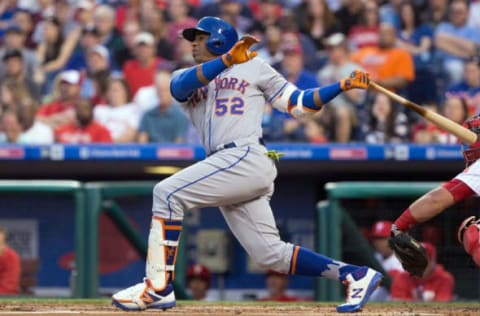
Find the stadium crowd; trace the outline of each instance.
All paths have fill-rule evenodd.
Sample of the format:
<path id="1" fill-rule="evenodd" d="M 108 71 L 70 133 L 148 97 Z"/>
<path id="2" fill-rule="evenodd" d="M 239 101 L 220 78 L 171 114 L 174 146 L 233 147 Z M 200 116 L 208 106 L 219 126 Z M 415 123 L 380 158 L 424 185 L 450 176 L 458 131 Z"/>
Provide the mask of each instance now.
<path id="1" fill-rule="evenodd" d="M 236 27 L 240 35 L 250 33 L 262 40 L 256 48 L 262 58 L 302 89 L 325 85 L 339 80 L 357 68 L 367 70 L 376 82 L 459 123 L 480 111 L 480 1 L 454 0 L 255 0 L 2 0 L 0 4 L 0 142 L 26 144 L 73 143 L 141 143 L 154 142 L 198 143 L 198 137 L 181 108 L 171 97 L 169 87 L 172 70 L 193 65 L 190 43 L 179 36 L 183 28 L 194 26 L 199 18 L 209 15 L 222 17 Z M 266 142 L 301 142 L 320 143 L 339 142 L 392 143 L 458 143 L 457 139 L 394 103 L 384 95 L 352 90 L 336 98 L 314 117 L 300 122 L 266 105 L 263 122 L 264 133 Z"/>

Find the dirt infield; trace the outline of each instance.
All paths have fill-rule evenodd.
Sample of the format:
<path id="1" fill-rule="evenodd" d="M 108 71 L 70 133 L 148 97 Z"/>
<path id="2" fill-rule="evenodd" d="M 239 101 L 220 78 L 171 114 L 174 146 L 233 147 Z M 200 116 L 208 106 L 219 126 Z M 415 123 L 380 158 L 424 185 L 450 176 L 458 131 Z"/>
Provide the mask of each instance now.
<path id="1" fill-rule="evenodd" d="M 201 316 L 277 316 L 292 315 L 299 316 L 337 315 L 334 303 L 296 303 L 292 304 L 286 303 L 277 304 L 273 303 L 207 303 L 179 302 L 177 307 L 166 311 L 123 312 L 115 308 L 107 302 L 81 303 L 42 302 L 23 300 L 19 302 L 8 302 L 0 301 L 0 316 L 12 315 L 35 315 L 39 316 L 62 315 L 98 315 L 102 316 L 131 315 L 151 315 L 174 316 L 184 315 Z M 397 303 L 385 303 L 381 304 L 371 303 L 366 306 L 363 311 L 354 315 L 397 315 L 408 316 L 465 315 L 473 316 L 480 315 L 480 303 L 431 304 Z"/>

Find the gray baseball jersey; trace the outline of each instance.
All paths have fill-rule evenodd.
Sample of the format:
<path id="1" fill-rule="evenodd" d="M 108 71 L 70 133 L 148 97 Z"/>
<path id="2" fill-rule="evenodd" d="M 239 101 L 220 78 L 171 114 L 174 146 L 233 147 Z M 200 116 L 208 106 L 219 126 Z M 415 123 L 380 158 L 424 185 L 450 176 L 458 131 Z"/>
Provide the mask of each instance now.
<path id="1" fill-rule="evenodd" d="M 275 162 L 266 156 L 266 148 L 259 143 L 259 139 L 262 135 L 261 123 L 265 102 L 277 96 L 290 85 L 282 76 L 262 60 L 256 58 L 246 63 L 233 66 L 222 72 L 206 86 L 199 89 L 183 104 L 196 128 L 199 132 L 208 156 L 205 160 L 195 163 L 157 184 L 154 189 L 153 214 L 162 218 L 181 220 L 185 210 L 211 206 L 218 206 L 233 233 L 248 253 L 260 266 L 287 273 L 289 269 L 294 245 L 281 241 L 269 203 L 274 187 L 273 182 L 277 174 Z M 233 142 L 235 147 L 222 149 L 222 145 Z M 176 72 L 173 76 L 180 74 Z"/>
<path id="2" fill-rule="evenodd" d="M 265 101 L 273 98 L 287 86 L 287 80 L 263 60 L 256 58 L 246 63 L 232 66 L 221 73 L 205 87 L 199 89 L 183 104 L 193 123 L 199 133 L 205 149 L 209 153 L 214 152 L 219 145 L 225 144 L 247 138 L 258 139 L 262 134 L 261 124 Z M 179 70 L 174 76 L 183 70 Z"/>

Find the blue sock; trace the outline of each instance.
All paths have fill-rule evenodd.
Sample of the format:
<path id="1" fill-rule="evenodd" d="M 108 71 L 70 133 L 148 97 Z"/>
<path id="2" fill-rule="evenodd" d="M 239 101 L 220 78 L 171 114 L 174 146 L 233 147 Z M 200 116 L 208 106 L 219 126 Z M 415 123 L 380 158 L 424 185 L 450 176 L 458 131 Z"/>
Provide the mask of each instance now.
<path id="1" fill-rule="evenodd" d="M 314 252 L 308 249 L 295 245 L 292 257 L 290 268 L 290 274 L 304 275 L 309 276 L 320 276 L 329 278 L 339 280 L 342 275 L 352 272 L 360 268 L 359 266 L 347 264 L 330 258 Z"/>

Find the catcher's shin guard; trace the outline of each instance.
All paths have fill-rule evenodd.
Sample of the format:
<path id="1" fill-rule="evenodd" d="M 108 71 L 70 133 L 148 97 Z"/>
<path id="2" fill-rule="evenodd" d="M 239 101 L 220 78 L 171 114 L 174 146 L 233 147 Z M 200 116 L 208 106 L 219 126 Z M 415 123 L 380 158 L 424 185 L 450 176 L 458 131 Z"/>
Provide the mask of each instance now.
<path id="1" fill-rule="evenodd" d="M 480 266 L 480 238 L 479 225 L 480 219 L 476 219 L 475 216 L 471 216 L 463 221 L 458 230 L 457 235 L 459 242 L 463 245 L 466 252 L 470 255 L 477 266 Z"/>
<path id="2" fill-rule="evenodd" d="M 171 282 L 174 278 L 174 267 L 176 259 L 178 243 L 182 228 L 181 221 L 174 221 L 153 217 L 148 242 L 148 252 L 146 268 L 146 277 L 142 282 L 116 293 L 112 297 L 112 303 L 121 309 L 131 311 L 149 309 L 165 309 L 173 307 L 176 303 L 175 296 Z"/>

